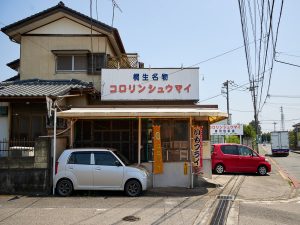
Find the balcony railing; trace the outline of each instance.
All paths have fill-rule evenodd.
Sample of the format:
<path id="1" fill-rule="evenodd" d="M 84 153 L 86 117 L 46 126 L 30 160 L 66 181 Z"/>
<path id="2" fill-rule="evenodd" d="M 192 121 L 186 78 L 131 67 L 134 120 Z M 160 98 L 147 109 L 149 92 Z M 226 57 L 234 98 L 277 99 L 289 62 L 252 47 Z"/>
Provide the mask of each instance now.
<path id="1" fill-rule="evenodd" d="M 123 54 L 122 56 L 118 57 L 114 57 L 110 56 L 108 57 L 107 68 L 114 69 L 118 69 L 118 68 L 122 69 L 135 68 L 144 68 L 143 63 L 139 62 L 138 59 L 138 55 L 135 53 L 131 53 L 133 54 Z"/>

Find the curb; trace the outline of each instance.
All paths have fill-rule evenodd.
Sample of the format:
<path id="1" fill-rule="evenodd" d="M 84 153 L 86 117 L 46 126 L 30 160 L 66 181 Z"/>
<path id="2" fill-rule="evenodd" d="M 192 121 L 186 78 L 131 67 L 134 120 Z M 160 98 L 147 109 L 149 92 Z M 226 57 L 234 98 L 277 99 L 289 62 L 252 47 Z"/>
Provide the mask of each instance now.
<path id="1" fill-rule="evenodd" d="M 273 163 L 271 164 L 273 164 L 277 167 L 278 171 L 282 177 L 284 179 L 289 181 L 295 189 L 299 189 L 300 188 L 300 184 L 297 179 L 293 176 L 289 174 L 288 173 L 285 169 L 284 169 L 274 160 L 270 157 L 267 158 Z M 262 147 L 266 153 L 266 149 L 262 146 Z"/>
<path id="2" fill-rule="evenodd" d="M 299 189 L 300 188 L 300 184 L 297 179 L 293 176 L 289 174 L 288 173 L 285 169 L 284 169 L 274 160 L 270 158 L 269 158 L 272 162 L 277 168 L 281 176 L 285 179 L 291 182 L 291 183 L 295 189 Z"/>

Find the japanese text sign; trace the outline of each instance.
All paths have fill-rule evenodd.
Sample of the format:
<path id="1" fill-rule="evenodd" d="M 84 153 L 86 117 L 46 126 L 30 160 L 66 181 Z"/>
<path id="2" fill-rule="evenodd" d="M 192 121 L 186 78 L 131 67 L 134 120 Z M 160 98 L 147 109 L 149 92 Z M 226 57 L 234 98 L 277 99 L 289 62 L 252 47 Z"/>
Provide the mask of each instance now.
<path id="1" fill-rule="evenodd" d="M 199 73 L 198 68 L 189 68 L 187 69 L 102 69 L 101 82 L 101 99 L 104 100 L 199 100 Z"/>
<path id="2" fill-rule="evenodd" d="M 237 124 L 233 125 L 210 125 L 210 135 L 243 135 L 243 125 L 241 124 Z"/>
<path id="3" fill-rule="evenodd" d="M 163 172 L 163 163 L 162 152 L 160 134 L 160 126 L 153 126 L 153 160 L 154 158 L 153 173 L 156 174 L 162 174 Z"/>
<path id="4" fill-rule="evenodd" d="M 203 128 L 199 126 L 193 126 L 192 129 L 192 163 L 193 173 L 196 174 L 200 174 L 202 173 L 203 163 Z"/>

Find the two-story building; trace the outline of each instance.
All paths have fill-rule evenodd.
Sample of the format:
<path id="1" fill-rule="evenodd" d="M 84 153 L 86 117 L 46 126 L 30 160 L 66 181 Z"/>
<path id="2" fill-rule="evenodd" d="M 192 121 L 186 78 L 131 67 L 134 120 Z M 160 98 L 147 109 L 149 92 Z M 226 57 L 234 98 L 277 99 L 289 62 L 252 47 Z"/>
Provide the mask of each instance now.
<path id="1" fill-rule="evenodd" d="M 193 176 L 193 168 L 195 157 L 201 161 L 201 173 L 209 176 L 211 172 L 210 161 L 209 124 L 226 118 L 227 114 L 219 111 L 217 105 L 200 105 L 196 104 L 199 99 L 199 68 L 146 68 L 138 60 L 137 54 L 126 53 L 118 30 L 69 8 L 61 2 L 58 5 L 7 26 L 1 29 L 10 39 L 20 45 L 20 58 L 7 65 L 18 71 L 19 75 L 7 81 L 0 83 L 0 121 L 2 129 L 0 138 L 8 140 L 6 145 L 2 144 L 2 158 L 9 158 L 16 149 L 21 149 L 22 154 L 15 153 L 12 155 L 25 156 L 37 160 L 35 149 L 36 138 L 45 137 L 58 140 L 54 149 L 53 140 L 49 152 L 56 152 L 56 160 L 64 149 L 72 147 L 110 147 L 118 149 L 133 163 L 144 164 L 153 174 L 153 187 L 172 186 L 191 187 L 198 176 Z M 53 138 L 53 118 L 47 109 L 46 97 L 51 98 L 57 111 L 57 136 Z M 195 125 L 201 128 L 201 136 L 194 138 Z M 201 137 L 201 145 L 198 150 L 196 141 L 195 140 Z M 49 160 L 43 167 L 51 170 L 51 164 Z M 160 137 L 157 144 L 154 139 L 157 131 Z M 20 140 L 26 140 L 27 146 L 21 147 L 25 144 Z M 161 160 L 157 160 L 157 155 L 161 154 Z M 158 167 L 163 167 L 159 172 L 155 171 Z"/>

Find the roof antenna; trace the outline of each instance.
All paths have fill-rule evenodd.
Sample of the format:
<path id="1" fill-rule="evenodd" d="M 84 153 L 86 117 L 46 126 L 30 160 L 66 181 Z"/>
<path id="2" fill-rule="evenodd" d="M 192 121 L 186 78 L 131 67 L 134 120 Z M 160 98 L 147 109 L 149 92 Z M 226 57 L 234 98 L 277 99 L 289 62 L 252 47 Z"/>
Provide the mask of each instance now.
<path id="1" fill-rule="evenodd" d="M 115 8 L 119 9 L 119 10 L 122 14 L 122 11 L 118 4 L 117 4 L 115 0 L 110 0 L 112 1 L 113 9 L 112 21 L 112 25 L 111 25 L 113 28 L 114 18 L 114 14 Z"/>

